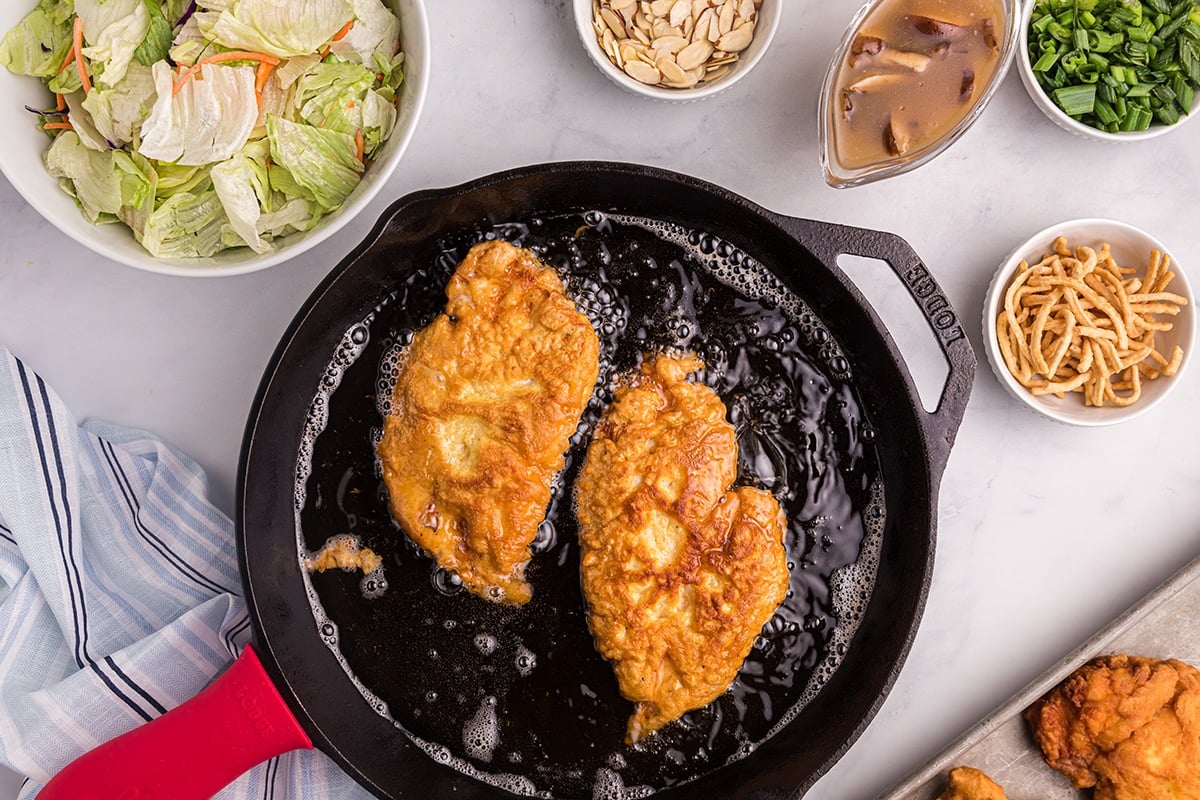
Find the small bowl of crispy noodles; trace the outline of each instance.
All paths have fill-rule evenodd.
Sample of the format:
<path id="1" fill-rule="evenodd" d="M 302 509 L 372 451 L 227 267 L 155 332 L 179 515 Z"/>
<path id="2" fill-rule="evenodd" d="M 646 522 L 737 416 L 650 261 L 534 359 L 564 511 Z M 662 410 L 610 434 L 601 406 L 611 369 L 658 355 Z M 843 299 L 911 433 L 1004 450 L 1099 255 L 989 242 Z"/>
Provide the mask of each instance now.
<path id="1" fill-rule="evenodd" d="M 986 297 L 983 320 L 985 349 L 995 374 L 1010 393 L 1035 411 L 1060 422 L 1084 426 L 1101 426 L 1126 421 L 1148 411 L 1165 397 L 1187 365 L 1195 334 L 1192 293 L 1183 269 L 1167 248 L 1148 234 L 1128 224 L 1104 219 L 1083 219 L 1064 222 L 1043 230 L 1016 249 L 997 271 Z"/>

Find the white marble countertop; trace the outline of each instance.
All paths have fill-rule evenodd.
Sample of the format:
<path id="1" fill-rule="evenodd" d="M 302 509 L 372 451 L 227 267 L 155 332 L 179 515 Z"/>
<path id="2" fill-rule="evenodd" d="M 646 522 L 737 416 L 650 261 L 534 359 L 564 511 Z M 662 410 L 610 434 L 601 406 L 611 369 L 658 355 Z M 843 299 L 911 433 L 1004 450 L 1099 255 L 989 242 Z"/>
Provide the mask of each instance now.
<path id="1" fill-rule="evenodd" d="M 815 100 L 827 60 L 859 1 L 788 2 L 776 41 L 756 71 L 726 93 L 696 104 L 661 105 L 626 94 L 601 75 L 579 48 L 567 0 L 434 0 L 428 3 L 434 48 L 430 101 L 405 161 L 368 212 L 297 261 L 258 274 L 210 282 L 149 275 L 100 259 L 53 229 L 0 178 L 0 215 L 7 233 L 0 249 L 0 340 L 55 386 L 75 412 L 155 431 L 198 459 L 213 480 L 218 504 L 230 511 L 242 427 L 268 357 L 296 309 L 330 267 L 362 237 L 388 202 L 412 190 L 456 183 L 516 165 L 564 159 L 609 159 L 653 164 L 707 178 L 778 212 L 897 232 L 921 254 L 966 323 L 981 361 L 974 393 L 942 486 L 936 568 L 923 622 L 901 676 L 869 729 L 808 796 L 814 800 L 872 798 L 935 755 L 944 745 L 1200 551 L 1200 367 L 1194 367 L 1164 404 L 1137 420 L 1109 429 L 1068 428 L 1034 416 L 1005 394 L 984 362 L 978 323 L 985 287 L 1007 252 L 1038 229 L 1072 217 L 1108 216 L 1144 227 L 1168 245 L 1200 286 L 1200 238 L 1196 225 L 1200 159 L 1195 128 L 1143 143 L 1113 146 L 1072 138 L 1041 116 L 1012 71 L 980 122 L 939 159 L 914 173 L 876 185 L 839 192 L 819 177 Z M 933 344 L 896 282 L 871 279 L 864 288 L 920 371 L 937 361 Z M 16 785 L 0 777 L 0 799 L 13 798 Z"/>

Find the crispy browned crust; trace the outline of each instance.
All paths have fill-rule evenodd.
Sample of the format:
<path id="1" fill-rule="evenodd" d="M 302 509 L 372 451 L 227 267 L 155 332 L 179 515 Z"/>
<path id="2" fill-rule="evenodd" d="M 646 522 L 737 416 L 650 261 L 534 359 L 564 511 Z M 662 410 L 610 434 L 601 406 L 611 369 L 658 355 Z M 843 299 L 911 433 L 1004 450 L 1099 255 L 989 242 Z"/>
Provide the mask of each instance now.
<path id="1" fill-rule="evenodd" d="M 622 694 L 637 704 L 628 726 L 628 741 L 634 742 L 692 709 L 707 705 L 729 687 L 763 627 L 785 597 L 790 579 L 783 542 L 786 521 L 777 501 L 767 492 L 747 487 L 729 491 L 736 477 L 737 443 L 722 400 L 709 388 L 686 379 L 703 365 L 694 357 L 659 356 L 647 361 L 632 382 L 620 387 L 597 428 L 575 488 L 581 547 L 581 577 L 594 639 L 601 654 L 613 663 Z"/>
<path id="2" fill-rule="evenodd" d="M 443 567 L 456 574 L 470 592 L 495 600 L 523 605 L 532 595 L 524 574 L 532 542 L 550 499 L 552 483 L 598 378 L 599 340 L 590 323 L 565 294 L 559 277 L 529 252 L 499 241 L 474 246 L 448 282 L 446 311 L 415 336 L 400 368 L 391 410 L 378 448 L 393 515 L 407 533 Z"/>
<path id="3" fill-rule="evenodd" d="M 1063 772 L 1077 788 L 1095 787 L 1095 800 L 1200 800 L 1200 671 L 1175 659 L 1163 660 L 1124 655 L 1100 657 L 1086 664 L 1027 710 L 1026 717 L 1048 765 Z"/>
<path id="4" fill-rule="evenodd" d="M 948 788 L 939 796 L 938 800 L 1007 800 L 1004 791 L 999 785 L 983 772 L 971 767 L 958 767 L 950 770 Z"/>

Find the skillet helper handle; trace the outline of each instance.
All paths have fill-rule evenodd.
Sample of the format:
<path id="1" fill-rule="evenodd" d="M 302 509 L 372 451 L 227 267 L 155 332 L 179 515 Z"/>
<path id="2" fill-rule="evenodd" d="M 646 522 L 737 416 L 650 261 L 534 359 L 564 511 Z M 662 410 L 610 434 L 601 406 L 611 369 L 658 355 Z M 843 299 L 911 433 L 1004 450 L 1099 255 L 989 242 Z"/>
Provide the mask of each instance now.
<path id="1" fill-rule="evenodd" d="M 36 800 L 208 800 L 250 768 L 274 756 L 299 748 L 312 749 L 311 742 L 264 671 L 255 652 L 249 645 L 235 663 L 197 696 L 164 715 L 102 745 L 75 760 L 46 785 Z"/>
<path id="2" fill-rule="evenodd" d="M 963 325 L 940 287 L 919 256 L 905 240 L 895 234 L 812 220 L 774 215 L 781 225 L 837 275 L 855 293 L 860 294 L 837 264 L 837 257 L 844 254 L 876 259 L 887 264 L 904 285 L 932 331 L 949 366 L 949 372 L 936 409 L 931 413 L 918 406 L 934 467 L 939 475 L 944 470 L 971 393 L 977 361 Z"/>

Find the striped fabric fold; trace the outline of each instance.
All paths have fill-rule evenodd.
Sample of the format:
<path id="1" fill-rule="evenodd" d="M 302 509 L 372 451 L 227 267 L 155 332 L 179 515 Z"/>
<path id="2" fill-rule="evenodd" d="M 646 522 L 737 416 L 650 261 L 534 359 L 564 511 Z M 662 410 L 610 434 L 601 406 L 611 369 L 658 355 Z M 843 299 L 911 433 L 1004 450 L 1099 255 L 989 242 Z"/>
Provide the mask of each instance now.
<path id="1" fill-rule="evenodd" d="M 96 421 L 79 424 L 50 386 L 6 349 L 0 347 L 0 764 L 28 777 L 19 799 L 34 798 L 48 779 L 82 753 L 164 713 L 200 692 L 249 642 L 250 623 L 240 591 L 232 522 L 208 501 L 206 477 L 196 463 L 150 434 Z M 292 752 L 256 767 L 217 795 L 222 800 L 296 800 L 371 797 L 322 753 Z"/>

